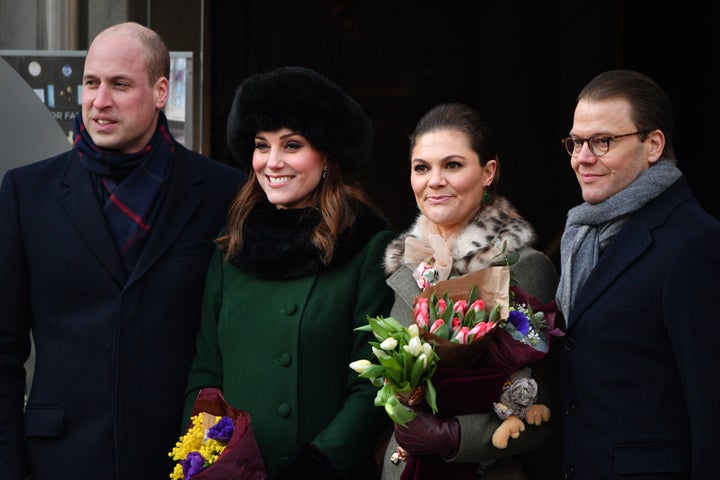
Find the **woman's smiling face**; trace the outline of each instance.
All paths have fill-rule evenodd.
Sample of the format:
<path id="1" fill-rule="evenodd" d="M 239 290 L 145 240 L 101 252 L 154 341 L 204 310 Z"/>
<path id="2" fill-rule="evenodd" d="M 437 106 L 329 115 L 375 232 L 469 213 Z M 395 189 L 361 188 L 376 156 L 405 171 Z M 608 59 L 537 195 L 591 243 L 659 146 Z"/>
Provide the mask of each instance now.
<path id="1" fill-rule="evenodd" d="M 319 184 L 327 161 L 324 154 L 313 147 L 311 143 L 301 134 L 285 128 L 271 132 L 264 131 L 256 133 L 255 140 L 255 147 L 252 159 L 253 170 L 260 185 L 270 202 L 280 208 L 302 208 L 310 205 L 312 195 Z"/>
<path id="2" fill-rule="evenodd" d="M 471 149 L 467 135 L 458 130 L 448 129 L 428 131 L 418 137 L 411 153 L 411 185 L 419 208 L 424 215 L 436 225 L 440 233 L 444 235 L 459 231 L 469 222 L 481 207 L 484 186 L 491 184 L 495 173 L 496 161 L 492 159 L 482 166 L 477 153 Z"/>

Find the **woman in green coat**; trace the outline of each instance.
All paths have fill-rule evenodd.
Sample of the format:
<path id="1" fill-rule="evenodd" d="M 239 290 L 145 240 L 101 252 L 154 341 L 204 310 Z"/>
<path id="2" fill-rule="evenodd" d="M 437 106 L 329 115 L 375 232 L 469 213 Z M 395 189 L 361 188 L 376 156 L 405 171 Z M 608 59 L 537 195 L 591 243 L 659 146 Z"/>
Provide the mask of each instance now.
<path id="1" fill-rule="evenodd" d="M 235 159 L 242 165 L 252 164 L 247 184 L 240 190 L 229 212 L 227 226 L 209 267 L 196 355 L 189 376 L 185 414 L 186 423 L 200 388 L 218 387 L 230 405 L 247 411 L 270 478 L 377 478 L 380 473 L 372 452 L 389 423 L 384 411 L 373 405 L 376 388 L 347 367 L 351 361 L 371 355 L 369 333 L 353 331 L 367 322 L 367 316 L 389 315 L 394 296 L 385 283 L 382 260 L 384 250 L 394 236 L 387 223 L 357 183 L 355 175 L 369 154 L 373 134 L 371 123 L 361 107 L 336 85 L 311 69 L 286 67 L 250 77 L 238 87 L 228 121 L 228 142 Z"/>

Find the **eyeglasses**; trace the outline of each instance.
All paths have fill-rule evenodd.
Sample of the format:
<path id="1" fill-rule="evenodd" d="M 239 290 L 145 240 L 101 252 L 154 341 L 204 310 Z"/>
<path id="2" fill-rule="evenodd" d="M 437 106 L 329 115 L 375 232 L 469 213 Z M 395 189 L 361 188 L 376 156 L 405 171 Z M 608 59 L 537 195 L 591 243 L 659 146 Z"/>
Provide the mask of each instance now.
<path id="1" fill-rule="evenodd" d="M 644 130 L 624 134 L 611 136 L 595 135 L 588 138 L 572 137 L 568 137 L 561 140 L 565 147 L 568 153 L 572 156 L 579 154 L 584 143 L 587 142 L 590 152 L 596 156 L 602 156 L 608 153 L 611 141 L 621 138 L 636 135 L 644 135 L 652 130 Z"/>

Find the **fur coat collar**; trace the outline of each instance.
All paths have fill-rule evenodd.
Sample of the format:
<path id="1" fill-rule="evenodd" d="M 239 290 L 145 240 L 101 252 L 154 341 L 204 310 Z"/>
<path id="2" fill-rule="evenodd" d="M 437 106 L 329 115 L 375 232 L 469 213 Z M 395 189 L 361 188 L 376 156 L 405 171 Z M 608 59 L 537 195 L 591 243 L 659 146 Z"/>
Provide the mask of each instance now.
<path id="1" fill-rule="evenodd" d="M 513 252 L 532 245 L 536 239 L 536 235 L 530 223 L 521 216 L 508 200 L 503 197 L 496 196 L 484 204 L 475 218 L 471 220 L 462 232 L 449 243 L 450 250 L 453 261 L 451 276 L 458 276 L 484 268 L 497 262 L 503 243 L 506 242 L 508 252 Z M 405 242 L 408 237 L 413 237 L 426 242 L 429 236 L 438 233 L 433 223 L 424 214 L 420 214 L 410 229 L 392 241 L 386 249 L 384 261 L 385 272 L 389 275 L 398 270 L 404 264 Z M 410 269 L 415 269 L 418 265 L 410 265 Z"/>
<path id="2" fill-rule="evenodd" d="M 323 263 L 320 253 L 311 242 L 311 234 L 321 219 L 319 210 L 313 208 L 291 209 L 278 209 L 266 202 L 254 209 L 247 218 L 244 228 L 244 246 L 237 256 L 231 259 L 231 263 L 246 272 L 259 278 L 274 280 L 286 280 L 314 275 L 342 264 L 354 257 L 369 241 L 376 233 L 389 228 L 386 220 L 368 208 L 362 207 L 352 228 L 337 239 L 333 258 L 328 265 Z"/>

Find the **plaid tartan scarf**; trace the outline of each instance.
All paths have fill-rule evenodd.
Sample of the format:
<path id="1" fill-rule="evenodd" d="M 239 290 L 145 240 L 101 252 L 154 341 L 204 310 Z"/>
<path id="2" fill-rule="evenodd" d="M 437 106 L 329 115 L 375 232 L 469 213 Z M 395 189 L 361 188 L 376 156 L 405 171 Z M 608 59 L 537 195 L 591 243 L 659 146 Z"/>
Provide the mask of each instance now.
<path id="1" fill-rule="evenodd" d="M 94 144 L 82 121 L 82 115 L 76 115 L 74 128 L 75 134 L 74 143 L 82 164 L 90 173 L 105 217 L 127 272 L 132 271 L 151 232 L 163 199 L 171 169 L 174 150 L 172 138 L 165 115 L 161 110 L 156 130 L 146 147 L 138 152 L 129 154 L 103 149 Z"/>

